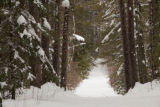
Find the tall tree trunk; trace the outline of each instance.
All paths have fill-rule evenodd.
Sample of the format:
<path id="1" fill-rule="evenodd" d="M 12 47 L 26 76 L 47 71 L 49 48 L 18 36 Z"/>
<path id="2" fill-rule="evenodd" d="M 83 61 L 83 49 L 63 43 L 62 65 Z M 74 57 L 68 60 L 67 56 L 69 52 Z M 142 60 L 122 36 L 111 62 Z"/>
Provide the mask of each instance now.
<path id="1" fill-rule="evenodd" d="M 34 64 L 33 68 L 34 74 L 36 78 L 35 83 L 35 87 L 36 85 L 39 89 L 41 87 L 42 83 L 42 75 L 41 68 L 41 64 Z"/>
<path id="2" fill-rule="evenodd" d="M 154 12 L 153 5 L 153 1 L 155 0 L 151 0 L 150 3 L 150 21 L 149 19 L 150 27 L 150 35 L 149 33 L 150 37 L 150 42 L 151 40 L 150 45 L 150 49 L 151 53 L 149 54 L 151 54 L 150 59 L 151 68 L 152 72 L 152 78 L 154 78 L 155 72 L 154 62 L 153 49 L 153 39 L 154 33 L 153 20 L 153 10 Z"/>
<path id="3" fill-rule="evenodd" d="M 46 35 L 42 34 L 42 38 L 41 39 L 42 43 L 42 47 L 48 59 L 49 59 L 49 36 L 51 35 Z M 48 0 L 42 0 L 43 5 L 48 9 L 46 10 L 49 10 L 48 5 Z M 42 14 L 44 18 L 45 16 L 48 22 L 48 16 L 50 15 L 46 14 L 45 15 L 42 11 L 41 14 Z M 46 12 L 48 13 L 48 11 Z"/>
<path id="4" fill-rule="evenodd" d="M 44 51 L 49 61 L 50 57 L 49 53 L 49 49 L 50 37 L 49 39 L 50 35 L 50 30 L 49 33 L 46 34 L 42 33 L 41 38 L 41 42 L 42 40 L 41 44 Z M 44 17 L 48 20 L 46 21 L 49 21 L 48 18 L 49 20 L 48 16 L 49 18 L 48 11 L 49 11 L 48 0 L 42 0 L 43 5 L 47 8 L 47 15 L 46 13 L 44 14 L 43 10 L 41 13 L 43 16 Z M 42 72 L 42 83 L 45 83 L 46 82 L 48 77 L 47 77 L 46 73 Z M 43 25 L 43 21 L 44 21 L 43 19 L 42 23 Z"/>
<path id="5" fill-rule="evenodd" d="M 146 83 L 148 81 L 147 76 L 146 62 L 145 55 L 144 45 L 143 41 L 144 43 L 143 36 L 144 36 L 143 33 L 143 28 L 141 26 L 142 22 L 140 21 L 142 20 L 141 17 L 141 8 L 140 4 L 138 0 L 135 0 L 135 7 L 137 10 L 135 12 L 135 17 L 136 29 L 135 27 L 136 33 L 136 40 L 137 50 L 136 48 L 137 52 L 137 62 L 138 70 L 137 70 L 139 74 L 139 77 L 140 83 Z"/>
<path id="6" fill-rule="evenodd" d="M 34 85 L 40 88 L 42 83 L 42 75 L 41 68 L 41 64 L 37 63 L 37 61 L 35 61 L 32 67 L 33 73 L 34 74 L 36 78 L 35 83 Z M 35 18 L 36 22 L 40 22 L 40 10 L 36 7 L 34 6 L 33 1 L 34 0 L 30 1 L 29 2 L 29 11 L 34 18 Z M 39 32 L 35 29 L 36 34 L 38 34 L 40 36 Z M 32 61 L 33 63 L 33 59 L 31 59 Z"/>
<path id="7" fill-rule="evenodd" d="M 2 98 L 0 96 L 0 107 L 2 107 Z"/>
<path id="8" fill-rule="evenodd" d="M 1 84 L 0 87 L 0 107 L 2 107 L 2 93 Z M 0 80 L 1 82 L 1 77 Z"/>
<path id="9" fill-rule="evenodd" d="M 12 96 L 12 100 L 13 98 L 15 101 L 15 95 L 16 93 L 15 92 L 16 88 L 15 90 L 15 86 L 14 84 L 11 91 Z"/>
<path id="10" fill-rule="evenodd" d="M 130 79 L 129 64 L 129 52 L 128 43 L 129 45 L 128 40 L 126 28 L 126 22 L 127 24 L 126 19 L 125 4 L 124 0 L 119 0 L 120 11 L 121 23 L 122 34 L 123 46 L 124 61 L 125 76 L 126 84 L 126 92 L 128 92 L 128 90 L 129 90 L 131 86 Z"/>
<path id="11" fill-rule="evenodd" d="M 135 84 L 138 80 L 136 66 L 136 62 L 135 45 L 134 30 L 134 22 L 133 7 L 133 0 L 128 0 L 127 2 L 127 6 L 128 20 L 128 26 L 127 26 L 128 28 L 127 33 L 129 40 L 129 46 L 128 44 L 129 48 L 129 55 L 130 59 L 129 62 L 130 60 L 129 67 L 130 65 L 130 70 L 131 76 L 130 74 L 131 84 L 132 89 L 135 85 Z"/>
<path id="12" fill-rule="evenodd" d="M 63 39 L 62 54 L 62 65 L 61 80 L 61 87 L 63 87 L 66 91 L 67 78 L 68 64 L 68 57 L 69 49 L 68 51 L 69 43 L 69 8 L 65 7 L 64 18 L 63 33 Z"/>
<path id="13" fill-rule="evenodd" d="M 42 35 L 42 40 L 41 38 L 42 43 L 42 47 L 48 59 L 50 59 L 49 56 L 49 36 L 47 35 Z"/>
<path id="14" fill-rule="evenodd" d="M 62 31 L 61 14 L 62 16 L 61 12 L 62 14 L 61 10 L 62 12 L 61 7 L 61 1 L 63 0 L 56 0 L 56 4 L 55 9 L 56 11 L 55 15 L 56 19 L 55 26 L 55 36 L 54 34 L 55 38 L 55 42 L 53 48 L 54 48 L 53 61 L 53 66 L 58 76 L 60 77 L 60 74 L 61 70 L 60 72 L 61 58 L 61 42 L 62 34 L 61 33 Z M 57 85 L 59 85 L 58 83 Z"/>

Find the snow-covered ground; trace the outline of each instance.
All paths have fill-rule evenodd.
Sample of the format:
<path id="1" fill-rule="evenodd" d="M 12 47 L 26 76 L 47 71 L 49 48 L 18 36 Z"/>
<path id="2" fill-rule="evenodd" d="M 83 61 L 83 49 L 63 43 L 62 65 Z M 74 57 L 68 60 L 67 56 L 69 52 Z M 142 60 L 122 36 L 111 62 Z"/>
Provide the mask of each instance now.
<path id="1" fill-rule="evenodd" d="M 131 90 L 130 90 L 128 94 L 124 96 L 114 96 L 116 95 L 113 91 L 108 84 L 108 81 L 103 74 L 106 69 L 104 65 L 99 64 L 101 60 L 99 58 L 96 62 L 97 66 L 93 68 L 88 79 L 89 80 L 84 80 L 77 89 L 75 93 L 71 92 L 65 92 L 61 89 L 55 86 L 54 84 L 50 83 L 43 85 L 41 89 L 36 88 L 34 87 L 30 87 L 32 88 L 28 90 L 24 90 L 25 93 L 17 98 L 15 101 L 11 100 L 5 100 L 3 103 L 3 107 L 160 107 L 160 83 L 153 81 L 151 86 L 151 83 L 147 83 L 143 85 L 138 83 L 137 83 L 135 88 Z M 80 97 L 80 96 L 84 96 L 85 97 Z"/>
<path id="2" fill-rule="evenodd" d="M 97 59 L 95 62 L 95 65 L 97 65 L 93 67 L 88 78 L 89 79 L 84 80 L 79 86 L 76 90 L 75 93 L 76 94 L 79 96 L 84 97 L 100 97 L 113 96 L 117 96 L 117 95 L 110 86 L 109 83 L 109 79 L 106 74 L 107 68 L 107 66 L 102 64 L 101 63 L 105 60 L 101 59 Z"/>

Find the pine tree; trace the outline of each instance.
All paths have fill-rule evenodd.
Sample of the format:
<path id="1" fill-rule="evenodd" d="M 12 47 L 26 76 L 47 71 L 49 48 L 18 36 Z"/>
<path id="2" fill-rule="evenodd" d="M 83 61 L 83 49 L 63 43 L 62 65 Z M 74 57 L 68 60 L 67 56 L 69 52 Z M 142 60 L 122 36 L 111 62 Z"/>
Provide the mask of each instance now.
<path id="1" fill-rule="evenodd" d="M 45 46 L 40 43 L 44 42 L 41 37 L 43 35 L 47 35 L 45 36 L 49 38 L 50 34 L 50 27 L 45 14 L 47 14 L 46 11 L 47 7 L 44 2 L 42 3 L 41 1 L 37 3 L 38 2 L 28 1 L 19 0 L 12 2 L 4 2 L 2 11 L 0 17 L 1 21 L 2 19 L 0 34 L 1 32 L 0 45 L 0 49 L 2 49 L 2 51 L 0 51 L 0 68 L 1 70 L 0 75 L 2 78 L 1 82 L 6 82 L 7 85 L 1 89 L 3 92 L 11 90 L 12 98 L 15 99 L 15 92 L 17 88 L 24 87 L 28 87 L 32 85 L 39 87 L 44 83 L 49 82 L 47 81 L 57 82 L 58 80 L 48 56 L 48 45 L 49 41 L 47 44 L 47 48 L 43 47 Z M 42 78 L 42 74 L 43 72 L 43 76 L 46 78 Z"/>

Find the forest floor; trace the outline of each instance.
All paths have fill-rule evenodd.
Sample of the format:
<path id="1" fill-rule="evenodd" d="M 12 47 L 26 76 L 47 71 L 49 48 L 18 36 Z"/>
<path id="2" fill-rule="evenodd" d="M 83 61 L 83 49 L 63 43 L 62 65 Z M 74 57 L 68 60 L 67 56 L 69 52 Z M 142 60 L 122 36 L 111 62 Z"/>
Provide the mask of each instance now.
<path id="1" fill-rule="evenodd" d="M 55 86 L 54 84 L 50 83 L 43 85 L 41 89 L 35 88 L 36 87 L 31 87 L 31 89 L 27 90 L 23 90 L 24 94 L 20 96 L 17 96 L 17 98 L 15 101 L 11 100 L 5 100 L 3 104 L 3 107 L 160 107 L 160 84 L 155 81 L 151 83 L 147 83 L 143 85 L 138 83 L 136 85 L 135 89 L 131 90 L 130 90 L 128 94 L 124 96 L 117 95 L 110 86 L 108 82 L 109 82 L 109 80 L 105 74 L 108 74 L 104 71 L 106 71 L 106 65 L 102 65 L 101 62 L 104 60 L 100 59 L 99 59 L 95 61 L 96 66 L 92 69 L 88 78 L 88 79 L 84 80 L 74 92 L 65 92 L 61 89 Z"/>

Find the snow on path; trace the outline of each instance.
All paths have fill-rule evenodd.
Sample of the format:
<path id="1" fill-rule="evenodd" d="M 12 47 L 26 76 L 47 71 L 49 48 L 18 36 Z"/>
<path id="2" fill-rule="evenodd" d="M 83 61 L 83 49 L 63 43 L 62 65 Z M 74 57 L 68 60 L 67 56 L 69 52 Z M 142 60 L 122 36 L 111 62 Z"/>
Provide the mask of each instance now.
<path id="1" fill-rule="evenodd" d="M 106 72 L 107 68 L 106 65 L 100 64 L 105 60 L 101 59 L 97 59 L 95 62 L 96 67 L 95 65 L 90 72 L 90 74 L 88 78 L 89 79 L 83 80 L 83 81 L 76 90 L 75 93 L 76 94 L 79 96 L 84 97 L 102 97 L 111 96 L 115 96 L 117 95 L 110 86 L 109 83 L 109 78 L 105 75 L 107 74 Z"/>
<path id="2" fill-rule="evenodd" d="M 141 97 L 114 97 L 98 98 L 94 98 L 80 97 L 72 95 L 67 95 L 69 96 L 54 96 L 53 98 L 43 99 L 32 99 L 22 100 L 24 99 L 14 101 L 12 100 L 8 100 L 3 103 L 3 107 L 160 107 L 160 98 L 159 96 Z"/>

